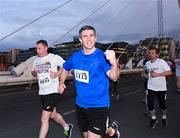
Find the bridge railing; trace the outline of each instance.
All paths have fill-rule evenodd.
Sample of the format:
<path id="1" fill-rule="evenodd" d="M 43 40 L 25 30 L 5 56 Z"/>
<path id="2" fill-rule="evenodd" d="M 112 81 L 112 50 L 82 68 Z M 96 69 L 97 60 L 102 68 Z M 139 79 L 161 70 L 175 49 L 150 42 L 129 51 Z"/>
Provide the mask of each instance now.
<path id="1" fill-rule="evenodd" d="M 31 85 L 33 83 L 37 83 L 37 78 L 31 77 L 16 77 L 12 75 L 10 75 L 10 72 L 0 72 L 0 86 L 5 86 L 18 85 L 27 84 Z M 139 73 L 144 69 L 140 69 L 134 68 L 136 69 L 125 69 L 121 70 L 121 74 L 123 75 L 124 74 L 135 74 Z M 67 79 L 67 80 L 71 80 L 73 79 L 73 75 L 69 73 Z"/>

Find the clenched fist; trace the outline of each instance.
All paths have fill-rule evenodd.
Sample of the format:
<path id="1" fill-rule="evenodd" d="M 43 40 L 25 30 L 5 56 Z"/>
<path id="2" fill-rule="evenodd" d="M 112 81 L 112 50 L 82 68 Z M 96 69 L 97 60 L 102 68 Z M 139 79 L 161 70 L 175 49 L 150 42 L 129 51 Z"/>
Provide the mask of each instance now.
<path id="1" fill-rule="evenodd" d="M 113 50 L 106 50 L 105 53 L 106 58 L 110 63 L 111 65 L 116 66 L 117 66 L 116 56 L 115 55 L 115 51 Z"/>

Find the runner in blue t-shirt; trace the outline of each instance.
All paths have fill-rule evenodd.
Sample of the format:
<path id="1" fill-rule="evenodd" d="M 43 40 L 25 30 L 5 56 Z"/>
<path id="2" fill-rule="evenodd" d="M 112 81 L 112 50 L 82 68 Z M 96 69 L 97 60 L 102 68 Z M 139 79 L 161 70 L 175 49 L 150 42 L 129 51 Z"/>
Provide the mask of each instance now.
<path id="1" fill-rule="evenodd" d="M 67 76 L 68 71 L 73 70 L 74 74 L 74 80 L 77 94 L 76 101 L 77 116 L 78 124 L 82 133 L 84 138 L 100 138 L 107 132 L 114 132 L 108 135 L 115 135 L 119 138 L 120 134 L 118 130 L 118 122 L 112 122 L 111 131 L 108 130 L 109 116 L 110 97 L 109 96 L 109 77 L 113 81 L 119 80 L 120 70 L 117 65 L 115 54 L 114 50 L 106 50 L 105 53 L 99 49 L 95 47 L 96 39 L 96 33 L 95 29 L 91 26 L 84 26 L 79 30 L 80 41 L 82 44 L 82 49 L 77 52 L 70 57 L 63 65 L 60 82 L 59 91 L 62 93 L 66 87 L 64 83 Z"/>

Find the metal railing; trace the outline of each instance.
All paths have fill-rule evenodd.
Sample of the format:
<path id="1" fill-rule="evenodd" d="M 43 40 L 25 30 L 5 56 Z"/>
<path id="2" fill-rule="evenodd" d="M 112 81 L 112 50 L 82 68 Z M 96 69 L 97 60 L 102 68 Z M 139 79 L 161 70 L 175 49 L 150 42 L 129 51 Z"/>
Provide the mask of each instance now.
<path id="1" fill-rule="evenodd" d="M 10 75 L 10 72 L 0 72 L 0 86 L 8 86 L 17 85 L 28 84 L 30 85 L 34 83 L 37 83 L 37 78 L 29 77 L 15 77 L 12 75 Z M 135 74 L 139 73 L 144 69 L 140 69 L 137 68 L 133 69 L 130 70 L 126 69 L 121 70 L 121 74 L 123 75 L 124 74 Z M 68 74 L 68 76 L 66 80 L 71 80 L 73 79 L 73 75 L 72 74 Z"/>

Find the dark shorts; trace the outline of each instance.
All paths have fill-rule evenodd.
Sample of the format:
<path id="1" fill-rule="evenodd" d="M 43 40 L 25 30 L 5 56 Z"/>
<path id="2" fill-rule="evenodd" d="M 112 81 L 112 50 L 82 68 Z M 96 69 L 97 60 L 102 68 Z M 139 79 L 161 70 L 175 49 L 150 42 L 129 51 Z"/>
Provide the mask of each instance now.
<path id="1" fill-rule="evenodd" d="M 148 80 L 146 78 L 144 81 L 144 90 L 147 90 L 147 86 Z"/>
<path id="2" fill-rule="evenodd" d="M 57 105 L 59 94 L 58 93 L 54 93 L 52 94 L 44 95 L 40 95 L 41 99 L 42 107 L 43 110 L 47 111 L 52 112 Z"/>
<path id="3" fill-rule="evenodd" d="M 158 100 L 159 105 L 160 109 L 165 110 L 167 109 L 166 102 L 167 91 L 158 91 L 148 90 L 147 100 L 147 104 L 149 111 L 150 111 L 154 110 L 155 98 L 159 99 Z"/>
<path id="4" fill-rule="evenodd" d="M 109 107 L 95 108 L 82 108 L 77 105 L 76 106 L 76 112 L 78 124 L 81 131 L 81 132 L 85 132 L 90 131 L 96 134 L 104 136 L 108 127 L 109 121 Z"/>

